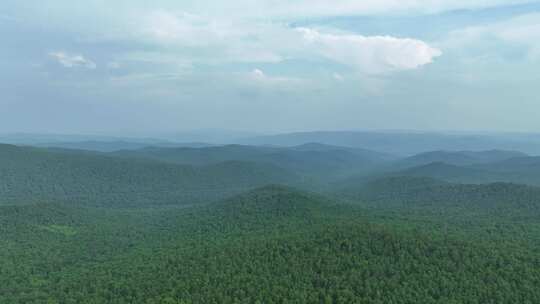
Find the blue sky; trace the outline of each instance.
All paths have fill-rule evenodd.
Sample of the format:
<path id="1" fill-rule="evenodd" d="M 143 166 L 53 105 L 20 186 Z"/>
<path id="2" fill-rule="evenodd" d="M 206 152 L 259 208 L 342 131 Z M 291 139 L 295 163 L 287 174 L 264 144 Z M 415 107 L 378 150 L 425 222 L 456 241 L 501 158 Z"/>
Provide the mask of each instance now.
<path id="1" fill-rule="evenodd" d="M 540 1 L 387 0 L 342 1 L 308 0 L 166 1 L 65 1 L 61 0 L 25 1 L 6 0 L 0 9 L 0 108 L 0 132 L 79 133 L 113 135 L 149 135 L 195 129 L 229 129 L 256 132 L 356 129 L 470 130 L 540 132 L 540 100 L 537 87 L 540 79 Z"/>

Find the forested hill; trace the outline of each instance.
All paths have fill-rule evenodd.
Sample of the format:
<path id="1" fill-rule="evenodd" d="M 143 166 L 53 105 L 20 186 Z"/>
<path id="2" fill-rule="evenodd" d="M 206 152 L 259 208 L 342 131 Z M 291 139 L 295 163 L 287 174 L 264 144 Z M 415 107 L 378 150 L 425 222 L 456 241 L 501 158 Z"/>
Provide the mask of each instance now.
<path id="1" fill-rule="evenodd" d="M 113 155 L 129 158 L 152 159 L 178 164 L 205 165 L 226 161 L 249 161 L 261 163 L 269 163 L 316 179 L 325 181 L 340 176 L 345 176 L 356 173 L 367 172 L 374 169 L 381 164 L 395 158 L 390 155 L 367 150 L 326 145 L 311 143 L 287 148 L 281 147 L 231 145 L 211 147 L 193 148 L 167 148 L 151 147 L 143 149 L 130 151 L 116 151 Z"/>
<path id="2" fill-rule="evenodd" d="M 491 213 L 499 212 L 503 215 L 511 213 L 533 216 L 540 216 L 540 188 L 536 187 L 517 184 L 505 183 L 477 184 L 457 184 L 449 183 L 430 178 L 402 176 L 377 179 L 355 187 L 349 187 L 340 191 L 344 196 L 362 202 L 371 206 L 383 207 L 418 207 L 441 208 L 453 208 L 458 207 L 471 211 L 475 209 L 482 209 Z"/>
<path id="3" fill-rule="evenodd" d="M 307 176 L 312 162 L 317 164 L 310 174 L 327 178 L 345 170 L 355 170 L 365 157 L 351 157 L 355 152 L 317 144 L 308 144 L 276 153 L 273 147 L 254 148 L 253 159 L 245 155 L 245 147 L 231 146 L 209 158 L 214 161 L 187 165 L 157 158 L 116 156 L 95 152 L 56 150 L 0 145 L 0 303 L 20 304 L 129 303 L 163 304 L 210 303 L 401 303 L 540 303 L 540 223 L 540 188 L 507 183 L 487 184 L 456 184 L 420 176 L 363 176 L 362 182 L 355 184 L 353 179 L 326 196 L 296 189 L 290 185 L 310 186 L 322 192 Z M 426 166 L 409 169 L 408 174 L 443 173 L 447 176 L 486 170 L 481 168 L 434 163 Z M 533 168 L 534 159 L 515 161 L 510 163 L 522 164 L 522 169 Z M 493 172 L 507 174 L 508 163 L 501 163 Z M 243 154 L 245 159 L 229 159 L 228 155 Z"/>
<path id="4" fill-rule="evenodd" d="M 398 161 L 394 164 L 394 167 L 399 168 L 404 168 L 425 165 L 431 163 L 441 162 L 452 165 L 463 166 L 503 161 L 509 159 L 523 157 L 527 157 L 527 155 L 521 152 L 500 150 L 488 150 L 484 151 L 434 151 L 417 154 L 413 156 L 402 159 Z"/>
<path id="5" fill-rule="evenodd" d="M 301 221 L 309 220 L 311 217 L 318 216 L 322 210 L 330 210 L 332 206 L 336 206 L 336 202 L 315 194 L 300 191 L 286 186 L 276 185 L 269 185 L 246 193 L 235 196 L 210 206 L 213 214 L 218 214 L 238 225 L 244 225 L 245 223 L 262 222 L 275 224 L 275 222 L 284 219 L 290 220 L 295 219 Z"/>
<path id="6" fill-rule="evenodd" d="M 402 176 L 417 176 L 434 178 L 452 182 L 465 183 L 482 183 L 507 182 L 524 184 L 540 186 L 540 157 L 520 157 L 518 158 L 512 158 L 499 161 L 483 163 L 477 163 L 470 165 L 456 165 L 444 162 L 435 162 L 416 166 L 401 170 L 397 170 L 390 173 L 386 173 L 387 175 Z"/>
<path id="7" fill-rule="evenodd" d="M 484 164 L 476 164 L 475 167 L 480 169 L 489 170 L 495 172 L 523 172 L 530 174 L 540 172 L 540 157 L 531 156 L 529 157 L 519 157 L 502 160 L 495 162 Z"/>
<path id="8" fill-rule="evenodd" d="M 507 177 L 502 174 L 498 174 L 483 170 L 469 167 L 448 164 L 443 162 L 435 162 L 424 165 L 421 165 L 393 173 L 390 175 L 399 176 L 428 177 L 452 182 L 467 183 L 483 183 L 495 181 L 505 181 Z"/>
<path id="9" fill-rule="evenodd" d="M 152 209 L 127 212 L 120 210 L 90 210 L 37 206 L 35 210 L 45 209 L 42 216 L 34 216 L 35 211 L 25 207 L 9 208 L 13 216 L 0 218 L 0 227 L 11 227 L 15 217 L 20 224 L 16 230 L 4 230 L 0 243 L 0 303 L 30 304 L 47 303 L 152 303 L 397 303 L 536 303 L 540 301 L 538 255 L 534 248 L 508 238 L 498 242 L 470 234 L 465 230 L 452 234 L 444 234 L 436 227 L 440 219 L 420 220 L 410 217 L 405 221 L 395 218 L 390 214 L 381 217 L 351 206 L 337 206 L 330 200 L 282 186 L 268 186 L 206 206 L 178 209 Z"/>
<path id="10" fill-rule="evenodd" d="M 0 204 L 57 201 L 74 204 L 113 206 L 144 206 L 171 204 L 183 204 L 204 203 L 252 188 L 272 183 L 295 184 L 299 178 L 293 173 L 274 165 L 239 161 L 221 163 L 200 167 L 172 164 L 147 160 L 122 159 L 86 153 L 66 152 L 53 152 L 42 149 L 4 145 L 0 145 Z"/>

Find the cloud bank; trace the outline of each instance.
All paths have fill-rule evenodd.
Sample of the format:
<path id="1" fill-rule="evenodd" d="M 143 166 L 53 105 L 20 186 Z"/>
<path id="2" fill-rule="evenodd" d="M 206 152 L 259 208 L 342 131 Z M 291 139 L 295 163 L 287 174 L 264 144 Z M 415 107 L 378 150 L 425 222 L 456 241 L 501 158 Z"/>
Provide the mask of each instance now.
<path id="1" fill-rule="evenodd" d="M 215 62 L 219 64 L 226 62 L 259 62 L 276 63 L 286 60 L 302 60 L 318 57 L 337 64 L 349 66 L 361 73 L 372 74 L 388 73 L 394 71 L 414 69 L 433 62 L 435 58 L 442 55 L 441 51 L 420 40 L 387 36 L 365 36 L 351 33 L 328 30 L 328 32 L 309 28 L 297 28 L 281 23 L 264 23 L 258 22 L 238 23 L 188 14 L 183 12 L 177 13 L 159 11 L 150 13 L 145 19 L 147 23 L 140 31 L 153 42 L 173 48 L 182 49 L 190 48 L 197 51 L 192 54 L 193 59 L 197 60 L 198 54 L 204 54 L 204 63 Z"/>
<path id="2" fill-rule="evenodd" d="M 204 14 L 226 14 L 230 16 L 240 17 L 257 18 L 262 16 L 276 18 L 301 18 L 336 16 L 366 15 L 411 14 L 422 14 L 437 13 L 455 10 L 468 10 L 531 3 L 535 0 L 408 0 L 339 0 L 335 1 L 323 0 L 245 0 L 223 1 L 199 0 L 197 1 L 188 1 L 186 6 L 193 12 Z"/>

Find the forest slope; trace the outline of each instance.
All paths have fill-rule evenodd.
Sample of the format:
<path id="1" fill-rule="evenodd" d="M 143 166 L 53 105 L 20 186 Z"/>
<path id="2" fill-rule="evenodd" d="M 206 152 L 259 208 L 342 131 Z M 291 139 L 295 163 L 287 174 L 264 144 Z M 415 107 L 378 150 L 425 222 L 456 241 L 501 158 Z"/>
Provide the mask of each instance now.
<path id="1" fill-rule="evenodd" d="M 83 217 L 91 221 L 75 226 L 76 232 L 59 225 L 41 231 L 38 236 L 26 236 L 31 242 L 17 243 L 4 238 L 0 239 L 0 302 L 13 303 L 270 303 L 296 302 L 301 303 L 521 303 L 540 302 L 540 293 L 536 287 L 540 284 L 539 257 L 535 250 L 511 239 L 499 242 L 476 238 L 468 234 L 445 234 L 429 222 L 416 226 L 387 216 L 379 218 L 355 207 L 337 205 L 330 200 L 282 186 L 269 186 L 236 196 L 210 206 L 129 213 L 118 211 Z"/>
<path id="2" fill-rule="evenodd" d="M 0 204 L 27 202 L 59 201 L 77 204 L 115 206 L 124 206 L 207 203 L 218 198 L 270 183 L 295 184 L 299 179 L 295 174 L 274 165 L 239 161 L 221 163 L 200 167 L 171 164 L 156 161 L 124 159 L 80 152 L 55 152 L 42 149 L 0 145 Z"/>

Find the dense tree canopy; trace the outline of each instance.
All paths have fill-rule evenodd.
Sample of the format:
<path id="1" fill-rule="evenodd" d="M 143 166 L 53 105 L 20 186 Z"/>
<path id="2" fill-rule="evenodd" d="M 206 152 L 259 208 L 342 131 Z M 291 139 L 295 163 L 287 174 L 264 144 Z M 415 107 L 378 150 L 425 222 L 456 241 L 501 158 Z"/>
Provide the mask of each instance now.
<path id="1" fill-rule="evenodd" d="M 304 192 L 288 186 L 275 185 L 254 189 L 257 185 L 283 180 L 290 185 L 298 181 L 286 168 L 234 161 L 199 167 L 81 153 L 61 153 L 8 146 L 0 169 L 0 303 L 26 304 L 39 303 L 311 303 L 540 303 L 540 190 L 534 187 L 507 183 L 475 185 L 454 184 L 424 177 L 397 176 L 370 179 L 356 186 L 337 187 L 326 195 Z M 197 193 L 192 199 L 174 195 L 176 187 L 183 196 L 202 185 L 227 190 L 218 195 Z"/>

